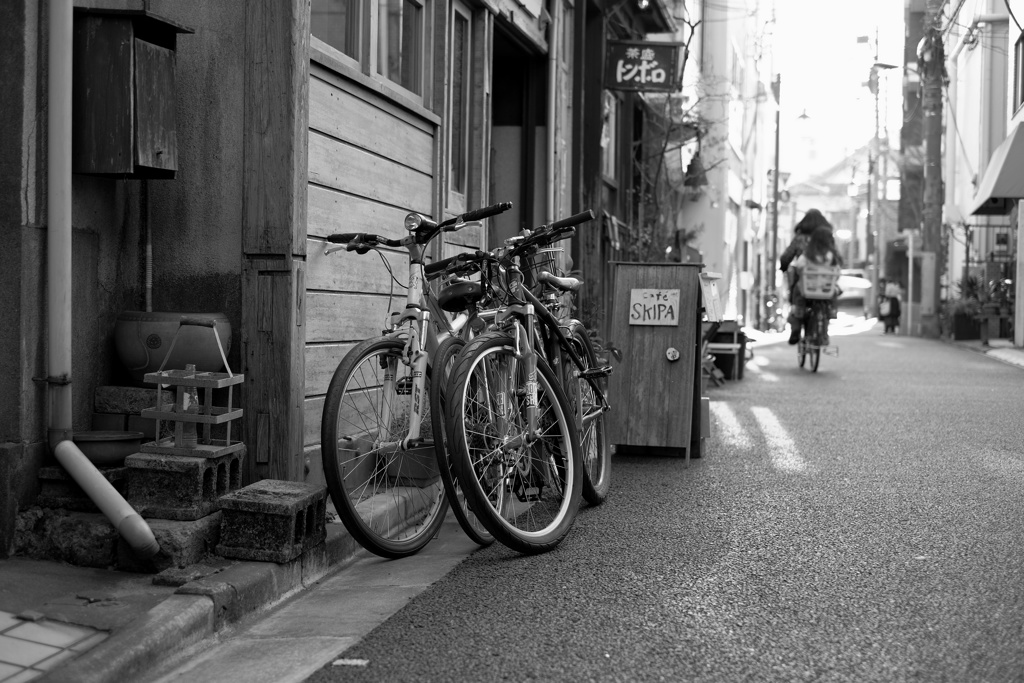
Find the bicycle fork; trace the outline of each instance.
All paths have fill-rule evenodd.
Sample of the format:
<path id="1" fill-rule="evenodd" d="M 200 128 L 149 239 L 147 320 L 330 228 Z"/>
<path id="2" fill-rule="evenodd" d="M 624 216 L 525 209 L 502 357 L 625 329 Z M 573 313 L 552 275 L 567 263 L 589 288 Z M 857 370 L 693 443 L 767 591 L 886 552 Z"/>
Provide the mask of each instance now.
<path id="1" fill-rule="evenodd" d="M 400 316 L 397 326 L 409 321 L 409 335 L 401 358 L 395 357 L 388 358 L 388 366 L 385 370 L 381 408 L 383 424 L 391 425 L 403 416 L 395 414 L 395 404 L 387 397 L 400 396 L 409 396 L 408 422 L 405 426 L 405 437 L 379 442 L 374 446 L 380 453 L 385 454 L 408 450 L 421 446 L 425 440 L 421 438 L 421 430 L 424 407 L 425 374 L 427 370 L 427 355 L 423 349 L 423 337 L 430 318 L 430 312 L 410 308 Z M 397 379 L 399 362 L 410 367 L 409 378 Z"/>

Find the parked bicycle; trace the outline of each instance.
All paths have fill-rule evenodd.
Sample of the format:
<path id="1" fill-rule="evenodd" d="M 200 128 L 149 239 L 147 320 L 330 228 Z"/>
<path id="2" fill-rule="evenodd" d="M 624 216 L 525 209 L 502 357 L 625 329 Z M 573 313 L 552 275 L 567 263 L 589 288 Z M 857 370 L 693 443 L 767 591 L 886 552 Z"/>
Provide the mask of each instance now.
<path id="1" fill-rule="evenodd" d="M 488 255 L 500 268 L 491 285 L 500 287 L 509 303 L 495 316 L 494 328 L 469 342 L 461 352 L 445 391 L 452 409 L 447 414 L 449 454 L 454 461 L 460 484 L 475 514 L 495 538 L 523 553 L 540 553 L 554 548 L 571 528 L 586 481 L 595 502 L 603 501 L 609 480 L 610 458 L 604 433 L 604 413 L 609 409 L 601 382 L 611 369 L 584 360 L 589 336 L 578 326 L 561 324 L 527 285 L 531 282 L 565 292 L 577 290 L 581 283 L 573 278 L 558 277 L 545 270 L 527 276 L 538 250 L 575 233 L 573 226 L 594 218 L 589 210 L 510 240 L 510 246 Z M 583 473 L 583 443 L 580 436 L 581 426 L 588 435 L 587 450 L 598 463 L 591 478 Z M 567 382 L 575 398 L 570 400 L 563 387 Z M 571 363 L 574 368 L 569 375 L 563 369 Z M 586 341 L 571 334 L 573 327 Z"/>
<path id="2" fill-rule="evenodd" d="M 449 506 L 439 467 L 436 449 L 445 447 L 441 438 L 443 418 L 431 415 L 432 374 L 437 365 L 430 362 L 441 340 L 460 331 L 470 318 L 465 314 L 451 324 L 429 291 L 426 278 L 439 275 L 450 262 L 424 266 L 425 248 L 441 232 L 459 230 L 511 208 L 511 203 L 501 203 L 438 222 L 412 212 L 404 220 L 410 234 L 397 240 L 370 233 L 331 234 L 327 242 L 346 246 L 326 248 L 327 253 L 341 248 L 361 254 L 384 247 L 408 249 L 409 256 L 408 283 L 404 310 L 394 314 L 381 336 L 364 340 L 351 349 L 337 367 L 327 392 L 321 424 L 321 447 L 324 470 L 331 498 L 348 531 L 365 548 L 383 557 L 398 558 L 417 552 L 437 533 Z"/>

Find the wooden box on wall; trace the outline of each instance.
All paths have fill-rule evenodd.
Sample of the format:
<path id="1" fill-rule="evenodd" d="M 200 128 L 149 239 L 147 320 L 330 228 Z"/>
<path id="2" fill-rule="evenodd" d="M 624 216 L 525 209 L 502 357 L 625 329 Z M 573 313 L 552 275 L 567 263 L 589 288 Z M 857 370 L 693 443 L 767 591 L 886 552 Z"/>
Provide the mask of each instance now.
<path id="1" fill-rule="evenodd" d="M 191 30 L 145 10 L 76 10 L 73 35 L 72 150 L 72 169 L 75 173 L 113 176 L 123 178 L 173 178 L 177 169 L 177 143 L 175 119 L 175 56 L 177 35 Z"/>
<path id="2" fill-rule="evenodd" d="M 622 350 L 623 357 L 609 378 L 609 440 L 621 452 L 642 448 L 668 449 L 697 458 L 691 447 L 699 448 L 701 434 L 699 404 L 701 306 L 700 275 L 702 264 L 652 263 L 615 263 L 612 326 L 607 337 Z"/>

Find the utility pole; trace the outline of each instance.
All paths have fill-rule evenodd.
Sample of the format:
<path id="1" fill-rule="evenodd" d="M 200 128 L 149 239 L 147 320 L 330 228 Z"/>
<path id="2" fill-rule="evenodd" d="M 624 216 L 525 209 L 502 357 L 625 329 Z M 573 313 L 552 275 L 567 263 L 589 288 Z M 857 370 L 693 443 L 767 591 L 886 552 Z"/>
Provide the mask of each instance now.
<path id="1" fill-rule="evenodd" d="M 928 0 L 923 38 L 918 47 L 918 60 L 922 73 L 922 96 L 923 130 L 925 162 L 924 167 L 924 197 L 922 235 L 920 316 L 922 336 L 938 337 L 938 322 L 937 307 L 939 288 L 938 254 L 941 249 L 942 212 L 944 200 L 944 192 L 941 168 L 942 119 L 943 115 L 942 92 L 945 56 L 939 26 L 944 0 Z"/>
<path id="2" fill-rule="evenodd" d="M 781 76 L 776 74 L 771 87 L 776 104 L 775 113 L 775 132 L 774 167 L 772 176 L 771 217 L 771 227 L 769 252 L 770 256 L 769 269 L 770 278 L 766 285 L 770 283 L 771 293 L 775 293 L 776 289 L 778 262 L 778 209 L 780 169 L 780 104 Z"/>

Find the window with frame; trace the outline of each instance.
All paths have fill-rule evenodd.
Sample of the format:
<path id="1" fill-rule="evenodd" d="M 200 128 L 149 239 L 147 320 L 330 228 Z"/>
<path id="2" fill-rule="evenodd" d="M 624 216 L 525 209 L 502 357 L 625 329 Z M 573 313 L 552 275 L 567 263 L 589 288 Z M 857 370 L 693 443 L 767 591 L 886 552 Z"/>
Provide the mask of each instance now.
<path id="1" fill-rule="evenodd" d="M 377 72 L 383 76 L 418 95 L 422 95 L 425 39 L 425 8 L 423 3 L 418 0 L 378 0 Z"/>
<path id="2" fill-rule="evenodd" d="M 1024 32 L 1018 38 L 1015 44 L 1014 51 L 1013 90 L 1013 108 L 1015 111 L 1024 104 Z"/>
<path id="3" fill-rule="evenodd" d="M 610 91 L 605 91 L 603 105 L 603 123 L 600 144 L 602 150 L 601 161 L 601 172 L 604 177 L 613 179 L 617 177 L 618 153 L 618 125 L 620 105 L 619 99 Z"/>
<path id="4" fill-rule="evenodd" d="M 359 58 L 360 0 L 312 0 L 311 13 L 311 34 L 355 60 Z"/>
<path id="5" fill-rule="evenodd" d="M 360 64 L 364 73 L 369 75 L 376 74 L 400 86 L 414 95 L 424 97 L 429 61 L 427 51 L 430 46 L 427 37 L 429 14 L 427 0 L 311 0 L 311 34 Z M 376 31 L 367 35 L 364 31 L 372 16 L 376 16 Z"/>
<path id="6" fill-rule="evenodd" d="M 449 186 L 450 196 L 449 203 L 452 209 L 460 211 L 464 210 L 469 178 L 469 159 L 470 97 L 472 53 L 471 36 L 471 11 L 461 2 L 454 1 L 452 5 L 451 30 L 451 69 L 449 89 L 450 105 L 449 136 Z"/>

